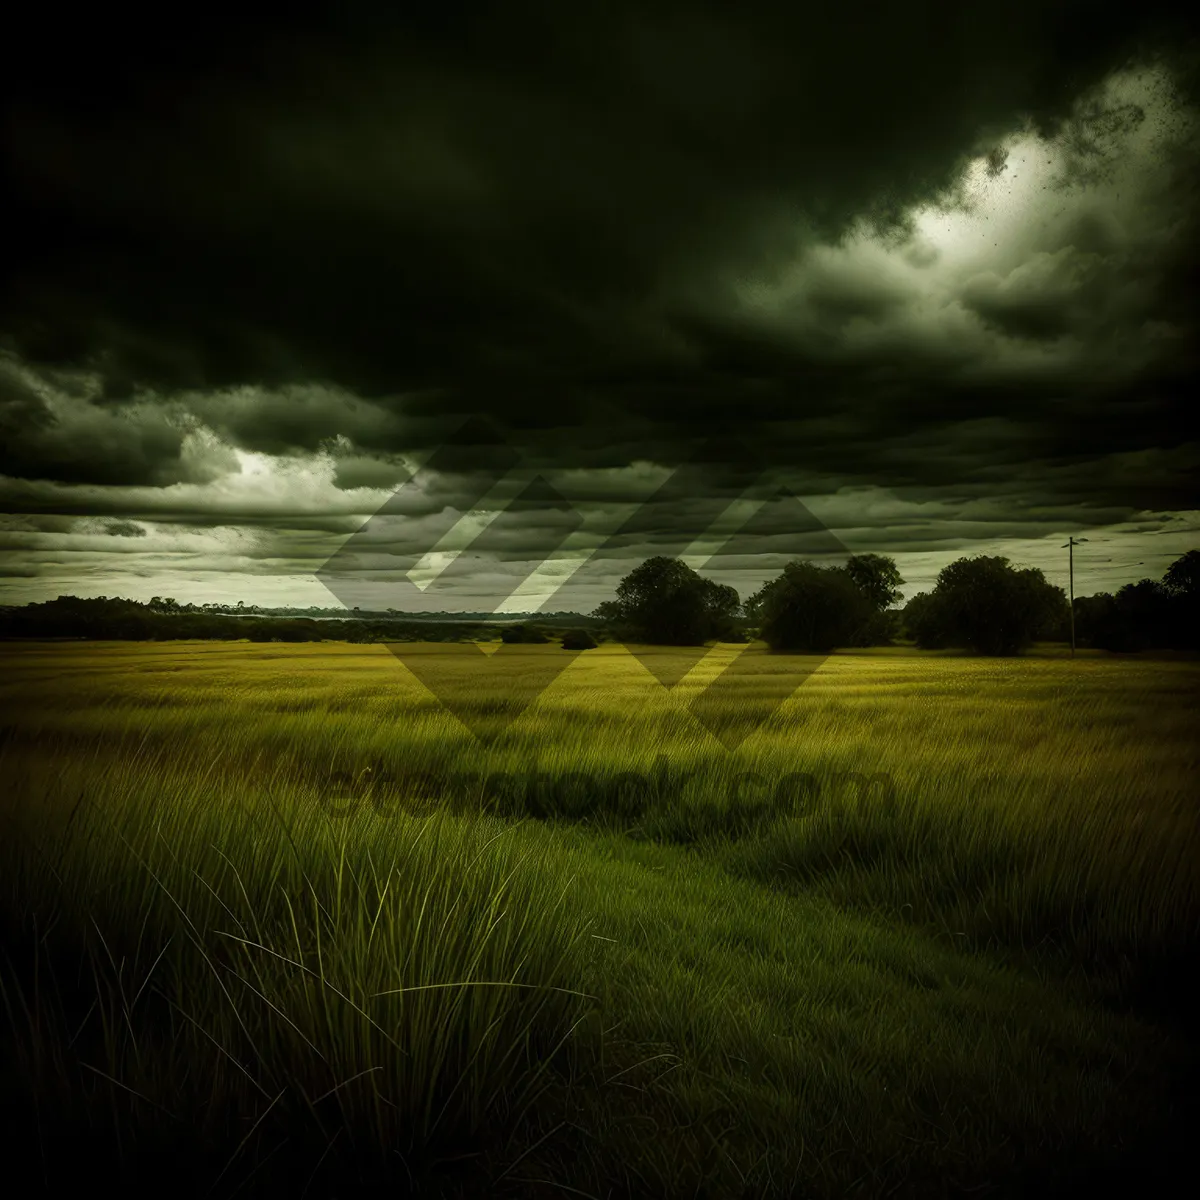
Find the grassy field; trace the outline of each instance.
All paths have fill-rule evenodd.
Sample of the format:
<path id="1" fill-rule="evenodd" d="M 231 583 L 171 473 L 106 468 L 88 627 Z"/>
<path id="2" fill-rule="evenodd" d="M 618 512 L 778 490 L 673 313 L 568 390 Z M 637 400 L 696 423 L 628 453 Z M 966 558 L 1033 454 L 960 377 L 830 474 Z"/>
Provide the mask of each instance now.
<path id="1" fill-rule="evenodd" d="M 835 654 L 765 720 L 753 690 L 722 700 L 746 736 L 730 751 L 686 709 L 735 648 L 721 648 L 669 693 L 622 647 L 584 653 L 519 717 L 502 673 L 460 669 L 474 737 L 381 645 L 10 643 L 0 648 L 0 871 L 5 954 L 0 964 L 9 1164 L 55 1191 L 86 1163 L 91 1181 L 183 1195 L 813 1197 L 1084 1195 L 1098 1180 L 1135 1187 L 1177 1169 L 1196 1081 L 1194 952 L 1200 927 L 1200 823 L 1196 822 L 1200 663 L 1039 651 L 1021 660 L 985 660 L 896 649 Z M 509 669 L 533 674 L 554 645 L 522 647 Z M 446 646 L 404 647 L 404 654 L 448 655 Z M 539 787 L 508 785 L 532 771 Z M 876 777 L 862 793 L 846 778 Z"/>

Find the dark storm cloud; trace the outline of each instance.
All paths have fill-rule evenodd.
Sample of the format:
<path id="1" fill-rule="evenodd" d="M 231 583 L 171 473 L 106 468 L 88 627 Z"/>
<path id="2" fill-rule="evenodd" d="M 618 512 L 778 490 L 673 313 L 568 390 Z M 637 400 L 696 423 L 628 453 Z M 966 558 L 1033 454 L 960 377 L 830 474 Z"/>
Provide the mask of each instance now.
<path id="1" fill-rule="evenodd" d="M 1061 255 L 1055 260 L 1039 262 L 1032 267 L 1028 264 L 1011 273 L 1006 279 L 976 277 L 965 290 L 964 302 L 985 320 L 1018 337 L 1056 339 L 1069 332 L 1077 322 L 1071 306 L 1087 288 L 1086 270 L 1071 271 L 1072 264 L 1064 261 Z"/>
<path id="2" fill-rule="evenodd" d="M 346 456 L 338 460 L 334 478 L 335 486 L 344 490 L 363 488 L 394 488 L 410 475 L 404 466 L 393 462 L 367 456 Z"/>
<path id="3" fill-rule="evenodd" d="M 104 526 L 105 532 L 112 536 L 137 538 L 148 536 L 145 528 L 134 522 L 124 521 L 114 521 L 108 523 Z"/>
<path id="4" fill-rule="evenodd" d="M 0 475 L 74 483 L 110 485 L 166 485 L 183 480 L 201 481 L 213 477 L 203 462 L 188 459 L 184 452 L 185 428 L 173 422 L 165 411 L 149 404 L 100 405 L 77 385 L 51 392 L 41 388 L 38 379 L 8 355 L 0 353 Z"/>
<path id="5" fill-rule="evenodd" d="M 333 387 L 309 384 L 284 386 L 276 390 L 253 387 L 231 388 L 216 392 L 185 395 L 182 399 L 188 410 L 220 436 L 241 447 L 271 454 L 317 451 L 332 439 L 341 438 L 364 450 L 423 443 L 445 424 L 403 420 L 397 410 L 404 404 L 403 396 L 371 403 Z"/>
<path id="6" fill-rule="evenodd" d="M 1162 28 L 1166 6 L 1028 2 L 983 8 L 950 3 L 862 6 L 506 5 L 497 9 L 443 6 L 439 16 L 333 18 L 289 31 L 264 22 L 195 22 L 186 39 L 159 37 L 110 13 L 42 31 L 8 67 L 4 145 L 16 181 L 18 238 L 0 323 L 29 357 L 64 362 L 96 355 L 114 400 L 141 382 L 168 389 L 328 380 L 371 397 L 419 388 L 449 389 L 463 409 L 490 408 L 569 455 L 574 442 L 552 427 L 583 417 L 591 389 L 631 408 L 626 382 L 651 390 L 651 416 L 671 432 L 714 413 L 731 383 L 744 420 L 771 414 L 779 402 L 745 387 L 747 373 L 779 377 L 795 411 L 837 403 L 799 355 L 741 361 L 703 320 L 714 273 L 768 265 L 800 222 L 829 241 L 861 211 L 891 216 L 949 183 L 961 156 L 989 128 L 1001 133 L 1026 112 L 1050 126 L 1078 94 Z M 372 445 L 397 449 L 387 410 L 371 419 L 292 404 L 251 406 L 228 417 L 229 432 L 252 447 L 309 446 L 344 418 Z M 852 280 L 817 281 L 810 302 L 835 321 L 878 312 L 886 297 Z M 1041 333 L 1034 300 L 993 300 L 991 312 Z M 1097 119 L 1069 133 L 1079 163 L 1094 162 Z M 447 404 L 440 392 L 402 405 L 415 413 Z"/>

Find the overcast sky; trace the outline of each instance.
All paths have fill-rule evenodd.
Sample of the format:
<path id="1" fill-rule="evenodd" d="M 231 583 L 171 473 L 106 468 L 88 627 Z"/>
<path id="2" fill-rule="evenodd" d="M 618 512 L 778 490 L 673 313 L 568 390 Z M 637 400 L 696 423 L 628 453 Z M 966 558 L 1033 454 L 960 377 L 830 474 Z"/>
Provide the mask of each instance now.
<path id="1" fill-rule="evenodd" d="M 10 208 L 0 301 L 0 603 L 74 594 L 325 605 L 362 599 L 399 609 L 590 608 L 649 553 L 675 553 L 746 594 L 797 553 L 831 561 L 855 551 L 892 554 L 914 594 L 960 554 L 1001 552 L 1065 585 L 1067 534 L 1089 538 L 1077 555 L 1077 594 L 1154 576 L 1200 540 L 1194 423 L 1200 235 L 1200 109 L 1195 32 L 1161 3 L 684 4 L 337 5 L 337 15 L 290 26 L 205 8 L 185 35 L 104 11 L 69 19 L 43 5 L 2 71 L 2 149 Z M 494 441 L 457 456 L 438 450 L 483 416 Z"/>

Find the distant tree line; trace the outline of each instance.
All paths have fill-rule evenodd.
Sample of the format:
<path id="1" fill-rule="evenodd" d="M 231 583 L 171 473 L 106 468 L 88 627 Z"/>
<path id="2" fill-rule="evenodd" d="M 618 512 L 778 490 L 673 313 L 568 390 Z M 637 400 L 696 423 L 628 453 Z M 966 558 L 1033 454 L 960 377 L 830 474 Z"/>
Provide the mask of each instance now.
<path id="1" fill-rule="evenodd" d="M 11 608 L 0 613 L 0 637 L 79 638 L 94 640 L 246 640 L 257 642 L 308 642 L 335 641 L 362 643 L 410 641 L 439 642 L 475 641 L 496 637 L 496 626 L 482 621 L 375 619 L 352 618 L 327 620 L 268 616 L 240 616 L 210 609 L 180 606 L 172 599 L 155 598 L 147 604 L 120 598 L 82 598 L 66 595 L 50 601 Z"/>
<path id="2" fill-rule="evenodd" d="M 743 603 L 734 587 L 704 579 L 681 560 L 657 556 L 642 563 L 621 580 L 614 599 L 599 606 L 594 614 L 616 639 L 644 644 L 701 645 L 711 641 L 746 642 L 755 637 L 763 638 L 772 650 L 783 652 L 826 652 L 838 646 L 866 645 L 889 640 L 897 633 L 896 614 L 887 611 L 899 596 L 898 588 L 903 582 L 893 560 L 879 554 L 854 555 L 844 567 L 823 567 L 800 561 L 787 564 L 780 576 L 766 584 Z"/>
<path id="3" fill-rule="evenodd" d="M 1065 641 L 1070 638 L 1071 610 L 1063 590 L 1048 584 L 1039 570 L 1014 568 L 1004 557 L 959 559 L 941 571 L 933 592 L 915 595 L 904 608 L 903 625 L 909 636 L 922 648 L 962 647 L 983 654 L 1016 654 L 1036 640 Z M 1074 599 L 1075 645 L 1121 652 L 1155 649 L 1196 649 L 1200 612 L 1200 551 L 1191 550 L 1174 562 L 1159 581 L 1148 579 L 1126 585 L 1115 594 L 1103 593 Z"/>
<path id="4" fill-rule="evenodd" d="M 1200 550 L 1191 550 L 1173 562 L 1160 580 L 1146 579 L 1122 587 L 1116 594 L 1103 593 L 1075 599 L 1076 644 L 1120 652 L 1130 652 L 1158 648 L 1200 649 Z"/>
<path id="5" fill-rule="evenodd" d="M 941 570 L 932 591 L 915 595 L 900 609 L 902 578 L 893 559 L 883 555 L 862 553 L 841 566 L 820 566 L 797 559 L 743 602 L 734 588 L 704 578 L 679 559 L 654 556 L 622 578 L 614 599 L 601 604 L 589 618 L 555 613 L 545 620 L 502 623 L 479 620 L 317 619 L 243 615 L 156 597 L 147 604 L 117 598 L 60 596 L 57 600 L 0 610 L 0 636 L 108 640 L 246 639 L 257 642 L 457 642 L 491 640 L 498 635 L 508 644 L 546 644 L 558 639 L 568 650 L 589 649 L 606 636 L 624 642 L 683 646 L 762 639 L 774 653 L 827 653 L 836 648 L 888 644 L 905 638 L 926 649 L 960 649 L 983 655 L 1016 655 L 1037 641 L 1066 641 L 1070 635 L 1071 609 L 1063 589 L 1049 583 L 1040 569 L 1015 567 L 1006 557 L 962 557 Z M 1160 581 L 1145 579 L 1117 591 L 1074 600 L 1076 645 L 1126 652 L 1148 649 L 1196 649 L 1200 623 L 1200 550 L 1191 550 L 1173 563 Z"/>
<path id="6" fill-rule="evenodd" d="M 773 652 L 827 653 L 836 648 L 888 644 L 904 638 L 925 649 L 960 649 L 983 655 L 1016 655 L 1038 641 L 1067 641 L 1070 636 L 1072 610 L 1064 589 L 1048 582 L 1040 569 L 1018 567 L 1002 556 L 964 556 L 942 569 L 931 592 L 914 595 L 900 610 L 902 578 L 893 558 L 876 554 L 853 555 L 842 567 L 793 561 L 742 604 L 735 589 L 704 579 L 680 560 L 660 557 L 647 560 L 622 579 L 614 600 L 601 604 L 594 614 L 620 640 L 652 644 L 697 645 L 712 641 L 763 640 Z M 1120 651 L 1160 648 L 1196 648 L 1200 598 L 1200 551 L 1190 551 L 1171 565 L 1161 581 L 1144 580 L 1108 594 L 1074 600 L 1076 645 Z"/>

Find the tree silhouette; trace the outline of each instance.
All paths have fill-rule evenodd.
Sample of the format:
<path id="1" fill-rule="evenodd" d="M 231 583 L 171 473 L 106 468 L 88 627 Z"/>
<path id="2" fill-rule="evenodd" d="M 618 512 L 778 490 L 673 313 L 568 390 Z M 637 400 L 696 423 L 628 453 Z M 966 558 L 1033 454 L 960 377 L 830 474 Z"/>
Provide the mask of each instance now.
<path id="1" fill-rule="evenodd" d="M 826 653 L 838 647 L 855 644 L 875 613 L 873 604 L 844 567 L 820 567 L 810 563 L 796 561 L 786 565 L 782 574 L 754 594 L 746 603 L 746 613 L 759 625 L 759 634 L 773 651 L 810 653 Z"/>
<path id="2" fill-rule="evenodd" d="M 564 649 L 577 651 L 596 648 L 597 642 L 589 631 L 585 629 L 571 629 L 562 635 L 561 644 Z"/>
<path id="3" fill-rule="evenodd" d="M 598 607 L 594 615 L 606 621 L 617 635 L 634 642 L 665 645 L 701 645 L 736 633 L 740 599 L 735 589 L 703 578 L 680 560 L 659 556 L 647 560 L 623 578 L 617 589 L 617 598 Z"/>
<path id="4" fill-rule="evenodd" d="M 1048 583 L 1039 568 L 1014 568 L 1005 556 L 980 556 L 960 558 L 942 570 L 932 593 L 915 596 L 905 612 L 905 622 L 923 648 L 960 647 L 985 655 L 1015 655 L 1061 625 L 1068 603 L 1063 590 Z"/>
<path id="5" fill-rule="evenodd" d="M 845 569 L 855 584 L 864 594 L 877 612 L 882 612 L 902 597 L 899 588 L 904 581 L 893 559 L 879 554 L 870 553 L 849 557 Z"/>

